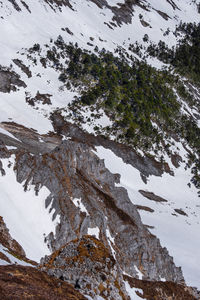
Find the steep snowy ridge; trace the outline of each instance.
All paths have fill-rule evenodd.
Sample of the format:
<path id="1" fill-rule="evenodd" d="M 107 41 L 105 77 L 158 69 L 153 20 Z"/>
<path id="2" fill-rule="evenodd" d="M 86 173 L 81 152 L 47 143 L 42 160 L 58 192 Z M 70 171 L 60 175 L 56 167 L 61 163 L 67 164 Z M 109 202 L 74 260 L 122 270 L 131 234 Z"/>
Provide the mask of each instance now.
<path id="1" fill-rule="evenodd" d="M 147 53 L 148 46 L 158 44 L 161 39 L 172 50 L 184 36 L 183 32 L 175 32 L 180 22 L 200 22 L 200 5 L 198 1 L 184 0 L 118 0 L 9 0 L 0 2 L 0 199 L 0 223 L 4 222 L 0 230 L 0 294 L 5 295 L 3 276 L 9 282 L 9 275 L 4 267 L 17 272 L 13 264 L 25 266 L 18 268 L 22 278 L 27 271 L 27 281 L 33 265 L 41 264 L 34 272 L 36 281 L 30 281 L 34 291 L 37 281 L 41 276 L 43 299 L 59 299 L 58 295 L 70 290 L 69 299 L 85 299 L 62 281 L 71 284 L 89 299 L 127 300 L 144 299 L 159 299 L 190 300 L 200 299 L 200 293 L 194 287 L 200 289 L 199 247 L 200 211 L 198 160 L 199 149 L 180 135 L 172 131 L 173 126 L 167 128 L 153 116 L 151 122 L 160 136 L 164 136 L 159 149 L 155 144 L 148 150 L 134 148 L 130 142 L 118 138 L 125 127 L 123 123 L 120 133 L 106 129 L 117 127 L 118 121 L 105 106 L 102 97 L 93 105 L 83 105 L 81 98 L 85 91 L 92 89 L 98 82 L 97 76 L 85 73 L 74 79 L 68 71 L 71 61 L 69 51 L 80 52 L 76 64 L 84 65 L 81 60 L 89 55 L 105 67 L 103 53 L 111 53 L 129 67 L 135 62 L 144 62 L 156 68 L 152 77 L 168 70 L 178 85 L 166 82 L 166 86 L 173 90 L 180 108 L 180 112 L 200 128 L 200 89 L 170 65 Z M 186 99 L 177 92 L 180 82 L 192 100 Z M 45 288 L 51 289 L 51 278 L 55 278 L 52 297 L 45 292 Z M 10 248 L 11 240 L 16 245 L 18 252 Z M 13 285 L 12 295 L 18 287 Z M 114 60 L 114 70 L 119 67 Z M 138 46 L 138 51 L 131 50 Z M 16 300 L 21 296 L 16 294 Z"/>

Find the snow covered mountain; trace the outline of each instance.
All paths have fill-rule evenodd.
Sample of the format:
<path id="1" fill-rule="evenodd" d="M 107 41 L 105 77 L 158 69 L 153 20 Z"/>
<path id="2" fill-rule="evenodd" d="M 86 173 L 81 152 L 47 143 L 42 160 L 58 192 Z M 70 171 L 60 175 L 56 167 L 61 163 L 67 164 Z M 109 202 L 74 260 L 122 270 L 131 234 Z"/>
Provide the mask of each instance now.
<path id="1" fill-rule="evenodd" d="M 56 286 L 61 284 L 63 290 L 69 290 L 69 300 L 73 293 L 76 299 L 176 299 L 200 299 L 199 233 L 200 227 L 200 77 L 199 71 L 200 61 L 200 2 L 190 0 L 117 0 L 8 0 L 0 2 L 0 169 L 0 263 L 0 299 L 22 299 L 13 295 L 18 288 L 15 284 L 6 296 L 7 270 L 19 270 L 20 274 L 35 272 L 34 278 L 40 278 L 45 287 L 49 289 L 49 282 L 56 277 L 52 294 L 36 294 L 35 287 L 37 281 L 31 282 L 36 299 L 60 299 Z M 82 296 L 67 285 L 63 281 L 80 290 Z"/>

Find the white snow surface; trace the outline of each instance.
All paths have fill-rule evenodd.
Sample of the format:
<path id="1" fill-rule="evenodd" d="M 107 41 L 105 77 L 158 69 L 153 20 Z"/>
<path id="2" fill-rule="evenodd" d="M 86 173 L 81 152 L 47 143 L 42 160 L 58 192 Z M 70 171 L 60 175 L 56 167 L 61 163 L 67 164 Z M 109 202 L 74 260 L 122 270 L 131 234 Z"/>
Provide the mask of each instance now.
<path id="1" fill-rule="evenodd" d="M 98 240 L 99 238 L 99 228 L 97 227 L 93 228 L 88 228 L 88 235 L 95 236 Z"/>
<path id="2" fill-rule="evenodd" d="M 143 296 L 143 291 L 139 289 L 135 288 L 131 288 L 128 282 L 126 280 L 125 282 L 125 286 L 126 290 L 129 295 L 131 299 L 132 300 L 139 300 L 144 299 L 146 298 L 142 298 L 137 295 L 136 292 L 137 291 L 141 293 Z"/>
<path id="3" fill-rule="evenodd" d="M 52 218 L 53 211 L 51 215 L 45 207 L 45 199 L 50 193 L 48 189 L 44 187 L 41 188 L 37 197 L 32 187 L 27 193 L 23 189 L 23 185 L 18 183 L 16 180 L 16 176 L 13 170 L 13 166 L 14 157 L 11 159 L 2 159 L 3 167 L 6 173 L 6 176 L 0 176 L 0 215 L 3 216 L 5 223 L 8 228 L 11 235 L 23 248 L 28 258 L 39 262 L 41 257 L 51 253 L 44 241 L 44 237 L 51 232 L 55 233 L 55 229 L 58 219 L 56 219 L 53 223 Z M 12 167 L 8 167 L 9 162 L 12 162 Z"/>
<path id="4" fill-rule="evenodd" d="M 160 240 L 162 246 L 167 248 L 170 254 L 174 259 L 176 265 L 182 267 L 183 273 L 187 284 L 193 286 L 200 288 L 200 265 L 196 262 L 200 261 L 200 241 L 199 237 L 200 227 L 200 207 L 199 198 L 193 184 L 190 189 L 187 183 L 190 181 L 191 173 L 190 169 L 184 170 L 184 163 L 177 169 L 170 166 L 174 170 L 175 177 L 165 173 L 160 177 L 150 176 L 146 185 L 142 180 L 139 171 L 130 165 L 125 163 L 111 151 L 100 146 L 96 147 L 98 156 L 105 161 L 106 167 L 113 173 L 119 173 L 121 176 L 120 184 L 116 186 L 121 186 L 127 189 L 129 197 L 133 204 L 147 206 L 155 210 L 153 213 L 141 210 L 139 210 L 143 223 L 155 227 L 152 231 Z M 158 203 L 147 199 L 140 194 L 138 190 L 145 190 L 151 192 L 169 201 L 165 203 Z M 188 216 L 179 215 L 173 209 L 182 209 Z M 178 145 L 183 158 L 186 154 L 184 148 Z"/>
<path id="5" fill-rule="evenodd" d="M 74 198 L 73 201 L 73 202 L 77 208 L 78 207 L 81 211 L 81 212 L 85 212 L 87 216 L 89 215 L 87 210 L 83 203 L 82 204 L 81 199 Z"/>

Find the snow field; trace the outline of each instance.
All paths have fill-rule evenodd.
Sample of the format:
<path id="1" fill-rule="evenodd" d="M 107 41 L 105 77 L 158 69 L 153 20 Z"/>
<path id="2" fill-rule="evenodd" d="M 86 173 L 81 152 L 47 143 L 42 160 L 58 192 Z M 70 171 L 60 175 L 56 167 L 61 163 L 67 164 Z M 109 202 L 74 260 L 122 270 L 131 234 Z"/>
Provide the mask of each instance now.
<path id="1" fill-rule="evenodd" d="M 44 241 L 44 238 L 51 232 L 55 233 L 55 229 L 58 219 L 52 221 L 53 210 L 50 214 L 45 207 L 45 199 L 50 193 L 48 189 L 44 187 L 41 188 L 37 197 L 32 187 L 27 193 L 23 189 L 23 185 L 18 183 L 16 180 L 16 176 L 12 168 L 13 168 L 14 157 L 11 159 L 2 159 L 3 167 L 6 172 L 6 175 L 0 177 L 0 215 L 3 216 L 5 223 L 7 226 L 11 235 L 23 248 L 28 258 L 39 262 L 41 257 L 51 253 Z M 8 164 L 10 161 L 12 165 L 9 169 Z"/>

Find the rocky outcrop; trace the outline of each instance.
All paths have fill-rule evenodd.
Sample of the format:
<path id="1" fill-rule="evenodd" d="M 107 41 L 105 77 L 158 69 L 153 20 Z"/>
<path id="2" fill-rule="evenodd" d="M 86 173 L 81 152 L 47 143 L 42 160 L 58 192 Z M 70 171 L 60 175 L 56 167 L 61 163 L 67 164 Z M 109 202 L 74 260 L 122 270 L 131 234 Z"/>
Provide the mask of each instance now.
<path id="1" fill-rule="evenodd" d="M 2 68 L 4 67 L 0 66 L 0 92 L 7 93 L 8 93 L 12 91 L 16 91 L 17 89 L 17 87 L 26 87 L 26 85 L 21 79 L 20 81 L 20 76 L 13 71 L 7 68 Z"/>
<path id="2" fill-rule="evenodd" d="M 45 273 L 38 270 L 35 268 L 12 265 L 10 266 L 0 266 L 0 299 L 5 300 L 26 300 L 30 299 L 37 300 L 86 300 L 86 298 L 82 295 L 69 284 L 55 278 L 49 276 Z"/>
<path id="3" fill-rule="evenodd" d="M 108 249 L 104 245 L 102 242 L 91 236 L 85 236 L 80 239 L 74 240 L 70 242 L 51 255 L 50 257 L 46 257 L 42 262 L 42 270 L 46 271 L 49 274 L 66 281 L 72 284 L 81 291 L 95 299 L 98 295 L 106 299 L 124 300 L 129 299 L 125 289 L 123 278 L 118 265 Z"/>
<path id="4" fill-rule="evenodd" d="M 38 193 L 41 187 L 46 186 L 51 193 L 46 200 L 46 207 L 50 210 L 54 210 L 53 219 L 60 215 L 60 222 L 57 226 L 55 236 L 51 233 L 46 240 L 53 254 L 42 261 L 42 268 L 50 274 L 67 281 L 76 286 L 80 286 L 84 292 L 94 296 L 100 294 L 112 300 L 110 285 L 114 294 L 121 290 L 113 299 L 127 299 L 122 278 L 123 272 L 134 278 L 138 278 L 138 269 L 143 276 L 143 280 L 154 282 L 164 278 L 168 281 L 184 284 L 183 276 L 180 268 L 176 267 L 166 248 L 162 248 L 158 239 L 148 231 L 147 227 L 143 225 L 136 206 L 131 202 L 125 189 L 116 186 L 120 178 L 119 174 L 112 174 L 105 167 L 104 162 L 95 153 L 95 144 L 92 143 L 93 139 L 86 141 L 85 137 L 80 140 L 81 134 L 71 137 L 67 136 L 67 132 L 73 132 L 74 126 L 67 125 L 68 131 L 63 127 L 63 132 L 66 136 L 64 141 L 57 135 L 42 136 L 34 131 L 14 123 L 3 123 L 4 129 L 9 131 L 21 141 L 9 140 L 9 146 L 14 142 L 17 149 L 13 150 L 6 149 L 5 141 L 8 141 L 2 136 L 2 152 L 8 156 L 14 154 L 16 158 L 14 169 L 19 183 L 23 183 L 25 191 L 31 185 L 35 186 L 35 192 Z M 115 151 L 120 152 L 120 146 L 116 142 Z M 100 275 L 102 285 L 99 286 Z M 93 285 L 90 290 L 89 281 Z M 97 143 L 102 144 L 100 138 Z M 105 253 L 99 257 L 98 253 Z M 110 280 L 104 282 L 105 277 Z M 111 145 L 114 149 L 114 141 Z M 119 296 L 122 291 L 123 297 Z"/>
<path id="5" fill-rule="evenodd" d="M 46 200 L 46 206 L 54 210 L 54 219 L 59 213 L 61 222 L 56 230 L 56 235 L 50 234 L 47 239 L 52 251 L 58 250 L 67 243 L 88 234 L 90 231 L 97 227 L 98 237 L 109 249 L 115 253 L 115 257 L 123 271 L 133 276 L 137 276 L 137 267 L 142 273 L 144 278 L 151 280 L 157 280 L 161 277 L 171 281 L 183 282 L 183 277 L 180 268 L 175 267 L 173 260 L 169 255 L 166 248 L 162 248 L 158 239 L 150 233 L 142 223 L 136 208 L 128 197 L 127 191 L 120 187 L 114 185 L 119 182 L 119 175 L 110 173 L 105 167 L 104 162 L 97 157 L 93 148 L 85 144 L 75 141 L 68 140 L 62 142 L 60 145 L 50 152 L 39 155 L 31 155 L 26 151 L 21 150 L 16 152 L 16 161 L 15 168 L 18 182 L 24 182 L 24 188 L 27 189 L 30 184 L 34 185 L 37 194 L 42 186 L 46 186 L 51 192 L 50 196 Z"/>

